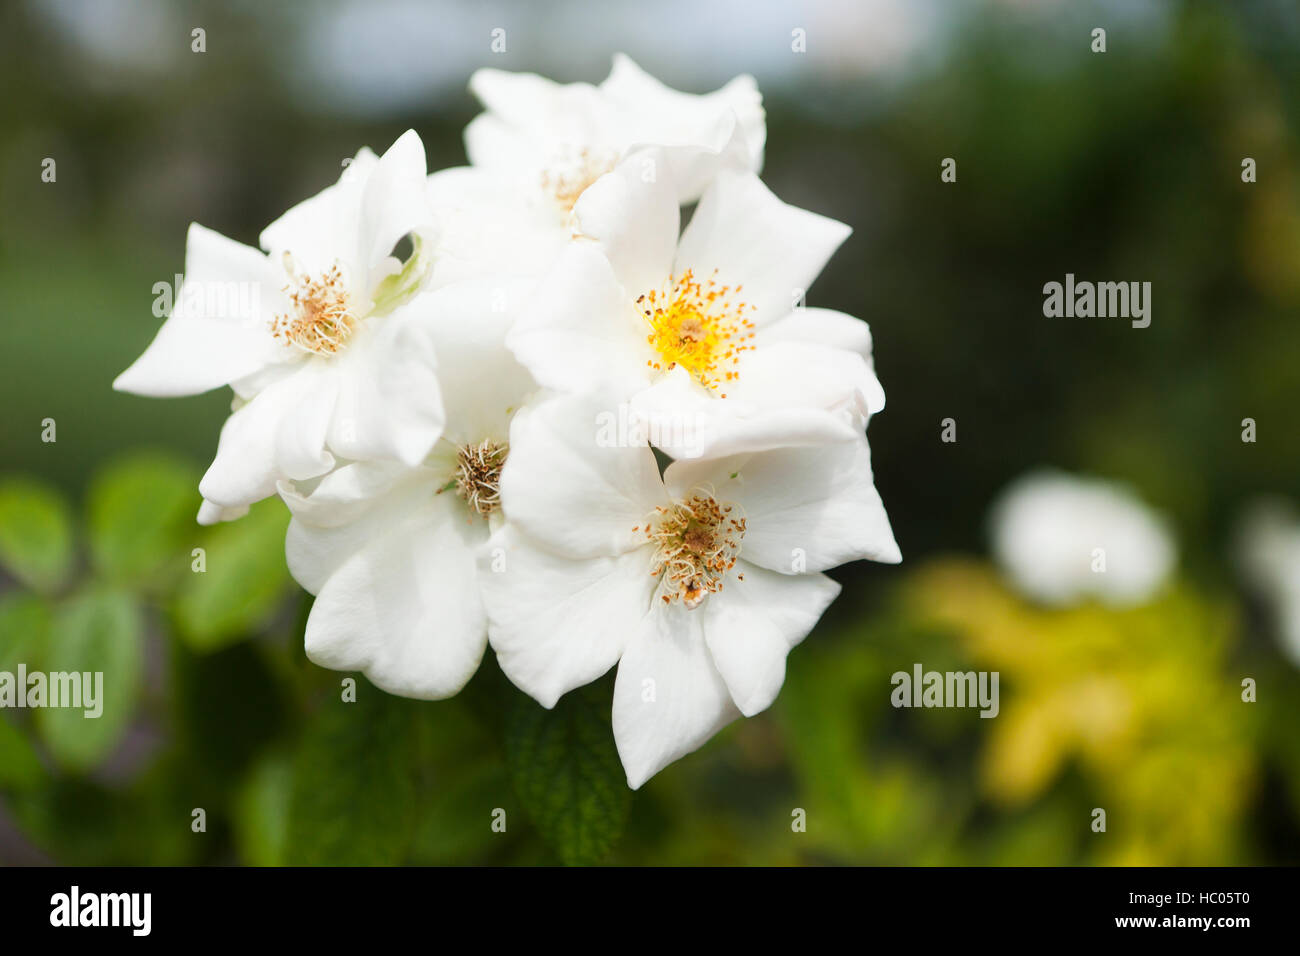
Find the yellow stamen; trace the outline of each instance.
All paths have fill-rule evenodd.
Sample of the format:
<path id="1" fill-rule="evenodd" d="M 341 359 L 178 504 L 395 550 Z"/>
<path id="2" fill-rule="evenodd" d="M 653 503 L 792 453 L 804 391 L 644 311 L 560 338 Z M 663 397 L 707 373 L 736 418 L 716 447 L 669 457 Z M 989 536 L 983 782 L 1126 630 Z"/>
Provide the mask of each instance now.
<path id="1" fill-rule="evenodd" d="M 647 341 L 659 356 L 646 363 L 656 371 L 668 371 L 680 365 L 699 383 L 725 399 L 726 394 L 719 389 L 738 376 L 735 367 L 740 354 L 753 348 L 754 324 L 747 316 L 754 308 L 737 298 L 742 288 L 719 285 L 715 273 L 704 281 L 697 280 L 690 269 L 679 277 L 670 277 L 662 289 L 649 291 L 635 301 L 649 328 Z"/>
<path id="2" fill-rule="evenodd" d="M 656 508 L 645 528 L 646 537 L 656 544 L 656 555 L 651 574 L 661 579 L 661 600 L 668 604 L 679 599 L 688 610 L 698 608 L 709 594 L 721 591 L 726 573 L 735 565 L 746 526 L 745 518 L 732 517 L 733 506 L 721 504 L 709 493 L 701 491 L 682 501 Z"/>
<path id="3" fill-rule="evenodd" d="M 286 344 L 317 355 L 330 356 L 342 350 L 357 328 L 359 320 L 351 309 L 340 266 L 336 263 L 323 276 L 316 278 L 294 273 L 292 261 L 286 252 L 286 264 L 291 276 L 291 283 L 285 287 L 292 307 L 292 313 L 276 316 L 270 323 L 272 335 Z"/>

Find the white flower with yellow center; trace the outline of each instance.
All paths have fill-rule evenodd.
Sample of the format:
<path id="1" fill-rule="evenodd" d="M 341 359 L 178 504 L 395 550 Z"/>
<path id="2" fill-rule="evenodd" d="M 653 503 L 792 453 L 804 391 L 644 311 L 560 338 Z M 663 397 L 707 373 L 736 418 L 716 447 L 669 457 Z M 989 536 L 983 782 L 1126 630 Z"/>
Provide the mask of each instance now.
<path id="1" fill-rule="evenodd" d="M 588 189 L 574 210 L 584 235 L 594 241 L 570 244 L 543 279 L 529 309 L 522 314 L 507 343 L 544 386 L 574 394 L 606 389 L 667 439 L 655 443 L 676 457 L 693 457 L 710 448 L 716 454 L 754 428 L 765 432 L 777 424 L 794 440 L 806 440 L 809 428 L 831 438 L 859 431 L 867 418 L 884 407 L 884 394 L 871 366 L 871 337 L 864 322 L 834 310 L 803 307 L 806 291 L 851 230 L 845 224 L 783 203 L 750 171 L 726 161 L 703 195 L 685 231 L 681 231 L 676 191 L 661 149 L 635 150 L 610 174 Z"/>
<path id="2" fill-rule="evenodd" d="M 417 134 L 407 131 L 381 158 L 364 149 L 350 161 L 338 183 L 293 208 L 262 232 L 259 252 L 194 223 L 189 230 L 185 277 L 171 314 L 145 353 L 114 382 L 116 389 L 151 396 L 191 395 L 229 384 L 236 393 L 234 411 L 223 427 L 216 457 L 199 486 L 205 500 L 201 522 L 238 516 L 251 503 L 274 493 L 277 478 L 306 479 L 326 473 L 338 459 L 377 459 L 419 465 L 440 436 L 443 420 L 426 312 L 414 298 L 427 281 L 436 235 L 433 214 L 426 195 L 425 154 Z M 404 263 L 392 254 L 404 238 L 412 250 Z"/>
<path id="3" fill-rule="evenodd" d="M 694 95 L 670 89 L 644 72 L 628 56 L 617 54 L 608 78 L 597 87 L 584 83 L 560 84 L 536 75 L 481 69 L 472 76 L 469 87 L 486 108 L 464 131 L 471 165 L 500 174 L 538 196 L 561 218 L 573 209 L 587 188 L 615 167 L 634 145 L 665 146 L 680 203 L 695 201 L 713 177 L 718 155 L 734 141 L 741 143 L 741 160 L 756 173 L 761 168 L 766 132 L 762 100 L 752 76 L 739 76 L 712 94 Z"/>
<path id="4" fill-rule="evenodd" d="M 499 476 L 510 455 L 510 419 L 536 386 L 502 344 L 510 316 L 502 306 L 514 293 L 504 284 L 466 281 L 424 295 L 434 344 L 441 361 L 440 384 L 447 425 L 432 452 L 416 468 L 393 462 L 345 463 L 315 482 L 282 481 L 278 489 L 293 514 L 285 545 L 291 574 L 316 597 L 306 628 L 306 654 L 317 664 L 334 669 L 363 672 L 378 688 L 405 696 L 435 700 L 457 693 L 476 670 L 486 646 L 486 623 L 478 582 L 491 571 L 476 568 L 477 553 L 501 518 Z"/>
<path id="5" fill-rule="evenodd" d="M 597 440 L 601 403 L 577 396 L 557 396 L 519 413 L 512 426 L 510 455 L 500 479 L 506 522 L 493 536 L 480 560 L 491 643 L 509 679 L 546 707 L 619 663 L 613 706 L 614 734 L 630 786 L 635 788 L 669 763 L 697 748 L 737 715 L 753 716 L 771 704 L 783 683 L 786 654 L 808 634 L 839 588 L 820 571 L 861 558 L 893 563 L 901 560 L 882 503 L 873 486 L 868 447 L 862 435 L 826 444 L 786 444 L 782 435 L 753 436 L 746 452 L 670 463 L 662 477 L 648 445 L 613 445 Z"/>

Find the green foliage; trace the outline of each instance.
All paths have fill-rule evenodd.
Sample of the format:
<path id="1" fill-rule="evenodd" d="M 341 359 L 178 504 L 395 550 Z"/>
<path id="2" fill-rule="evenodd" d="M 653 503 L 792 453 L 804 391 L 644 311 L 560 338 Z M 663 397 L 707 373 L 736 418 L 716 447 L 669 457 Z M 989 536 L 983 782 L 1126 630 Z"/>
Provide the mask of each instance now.
<path id="1" fill-rule="evenodd" d="M 30 787 L 44 780 L 44 770 L 34 749 L 25 735 L 6 718 L 0 716 L 0 788 L 9 787 L 18 789 Z"/>
<path id="2" fill-rule="evenodd" d="M 78 595 L 61 607 L 54 620 L 44 666 L 51 672 L 79 672 L 83 676 L 102 671 L 101 715 L 96 718 L 86 717 L 84 708 L 46 708 L 38 711 L 37 722 L 43 741 L 57 761 L 71 770 L 85 770 L 93 766 L 119 741 L 135 712 L 143 674 L 143 622 L 134 598 L 124 592 L 97 587 Z"/>
<path id="3" fill-rule="evenodd" d="M 236 521 L 215 526 L 201 539 L 206 570 L 185 575 L 179 588 L 175 605 L 175 613 L 180 635 L 195 651 L 211 651 L 226 646 L 266 623 L 279 606 L 290 581 L 284 560 L 283 543 L 289 517 L 282 503 L 277 500 L 268 500 L 253 507 L 248 515 Z"/>
<path id="4" fill-rule="evenodd" d="M 414 834 L 416 795 L 414 772 L 416 762 L 414 714 L 420 703 L 393 697 L 359 681 L 356 702 L 343 702 L 338 691 L 324 699 L 306 721 L 294 761 L 283 861 L 291 865 L 392 865 L 402 862 Z"/>
<path id="5" fill-rule="evenodd" d="M 292 761 L 286 754 L 274 751 L 257 764 L 246 777 L 237 798 L 235 824 L 236 843 L 242 860 L 251 866 L 276 866 L 284 863 L 294 776 Z"/>
<path id="6" fill-rule="evenodd" d="M 34 595 L 17 592 L 0 597 L 0 672 L 15 672 L 19 664 L 25 664 L 30 671 L 41 668 L 48 643 L 51 624 L 51 616 L 45 600 Z"/>
<path id="7" fill-rule="evenodd" d="M 624 829 L 632 799 L 613 740 L 609 717 L 610 701 L 608 682 L 600 682 L 566 694 L 550 712 L 522 694 L 515 697 L 506 728 L 506 746 L 511 776 L 517 793 L 536 826 L 564 863 L 571 865 L 595 863 L 604 858 Z"/>
<path id="8" fill-rule="evenodd" d="M 36 590 L 46 592 L 54 591 L 63 583 L 71 569 L 74 556 L 74 543 L 70 510 L 62 497 L 46 485 L 27 479 L 14 477 L 0 481 L 0 562 L 21 581 Z"/>
<path id="9" fill-rule="evenodd" d="M 190 550 L 198 536 L 194 520 L 199 501 L 197 490 L 198 472 L 192 465 L 163 454 L 137 454 L 113 464 L 95 477 L 88 492 L 88 525 L 90 553 L 95 566 L 107 579 L 148 588 L 165 586 L 180 572 L 190 569 Z"/>

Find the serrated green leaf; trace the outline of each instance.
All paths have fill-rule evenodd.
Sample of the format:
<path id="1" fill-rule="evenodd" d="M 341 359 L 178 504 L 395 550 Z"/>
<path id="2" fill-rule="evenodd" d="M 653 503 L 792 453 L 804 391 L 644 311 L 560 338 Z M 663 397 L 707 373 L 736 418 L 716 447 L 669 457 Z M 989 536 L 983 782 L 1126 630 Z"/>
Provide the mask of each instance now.
<path id="1" fill-rule="evenodd" d="M 0 715 L 0 787 L 23 789 L 38 785 L 44 778 L 44 769 L 31 743 L 21 729 Z"/>
<path id="2" fill-rule="evenodd" d="M 139 610 L 131 596 L 119 590 L 97 589 L 76 596 L 59 609 L 54 618 L 44 668 L 50 672 L 86 673 L 102 675 L 97 706 L 103 709 L 99 717 L 85 717 L 86 708 L 46 707 L 37 712 L 37 724 L 42 738 L 57 762 L 70 769 L 83 770 L 95 766 L 120 739 L 136 710 L 143 672 L 143 624 Z"/>
<path id="3" fill-rule="evenodd" d="M 610 698 L 595 685 L 569 693 L 550 712 L 523 695 L 517 697 L 506 726 L 506 755 L 517 794 L 545 839 L 567 865 L 595 864 L 605 857 L 623 831 L 632 799 L 613 739 L 609 716 Z"/>
<path id="4" fill-rule="evenodd" d="M 174 610 L 181 637 L 196 651 L 211 651 L 238 641 L 266 623 L 285 596 L 291 583 L 284 560 L 284 537 L 289 521 L 288 512 L 278 500 L 269 500 L 254 506 L 248 515 L 236 521 L 214 527 L 203 537 L 205 571 L 191 571 L 183 578 Z"/>
<path id="5" fill-rule="evenodd" d="M 354 704 L 341 701 L 339 693 L 326 699 L 317 713 L 311 716 L 295 757 L 284 862 L 293 865 L 393 865 L 402 862 L 413 837 L 415 819 L 414 740 L 412 709 L 422 704 L 393 697 L 361 681 Z"/>
<path id="6" fill-rule="evenodd" d="M 22 593 L 13 593 L 0 598 L 0 672 L 15 672 L 19 664 L 24 664 L 29 671 L 40 669 L 49 640 L 51 621 L 50 611 L 44 600 L 36 596 Z"/>
<path id="7" fill-rule="evenodd" d="M 119 581 L 150 585 L 158 575 L 165 581 L 190 568 L 190 551 L 196 544 L 200 533 L 195 519 L 200 498 L 197 491 L 198 475 L 192 465 L 165 455 L 144 453 L 118 462 L 95 477 L 88 495 L 89 546 L 94 565 L 107 577 Z"/>
<path id="8" fill-rule="evenodd" d="M 74 558 L 74 541 L 71 512 L 64 498 L 47 485 L 23 478 L 9 478 L 0 483 L 0 561 L 21 581 L 34 589 L 45 592 L 56 590 L 66 579 Z"/>

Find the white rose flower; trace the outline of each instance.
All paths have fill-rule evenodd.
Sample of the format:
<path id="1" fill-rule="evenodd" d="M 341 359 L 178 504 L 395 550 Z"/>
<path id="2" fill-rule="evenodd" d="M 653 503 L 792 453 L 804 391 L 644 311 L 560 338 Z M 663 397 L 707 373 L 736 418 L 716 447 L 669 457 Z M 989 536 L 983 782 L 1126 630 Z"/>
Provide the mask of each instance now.
<path id="1" fill-rule="evenodd" d="M 1103 480 L 1077 477 L 1054 471 L 1039 471 L 1018 478 L 1001 495 L 990 512 L 994 557 L 1016 588 L 1032 600 L 1055 606 L 1075 604 L 1093 596 L 1114 607 L 1142 604 L 1156 593 L 1174 568 L 1176 552 L 1167 524 L 1123 485 Z"/>
<path id="2" fill-rule="evenodd" d="M 1291 505 L 1281 500 L 1268 499 L 1255 502 L 1239 524 L 1237 546 L 1237 557 L 1250 585 L 1268 604 L 1274 616 L 1280 646 L 1290 661 L 1300 667 L 1300 521 Z"/>
<path id="3" fill-rule="evenodd" d="M 616 54 L 610 76 L 597 87 L 585 83 L 559 84 L 534 74 L 516 74 L 490 69 L 476 71 L 469 86 L 487 110 L 470 123 L 464 135 L 471 165 L 500 174 L 547 199 L 554 214 L 572 210 L 585 189 L 610 170 L 637 144 L 666 146 L 679 202 L 696 200 L 711 179 L 717 156 L 735 139 L 741 146 L 743 162 L 756 173 L 761 168 L 766 132 L 761 97 L 752 76 L 739 76 L 712 94 L 692 95 L 670 89 L 641 70 L 630 58 Z"/>
<path id="4" fill-rule="evenodd" d="M 509 679 L 547 707 L 619 662 L 613 709 L 614 734 L 630 787 L 636 788 L 669 763 L 697 748 L 736 716 L 757 714 L 771 704 L 783 682 L 786 654 L 806 636 L 839 588 L 820 571 L 861 558 L 893 563 L 901 559 L 873 480 L 865 437 L 820 445 L 793 445 L 754 437 L 749 451 L 726 456 L 671 463 L 661 479 L 653 453 L 646 445 L 612 446 L 596 441 L 601 404 L 577 396 L 558 396 L 519 413 L 511 429 L 511 452 L 500 481 L 506 519 L 481 559 L 491 645 Z"/>
<path id="5" fill-rule="evenodd" d="M 417 135 L 409 130 L 380 158 L 364 148 L 348 165 L 338 183 L 293 208 L 262 232 L 260 252 L 195 224 L 189 229 L 185 279 L 172 312 L 145 353 L 113 383 L 116 389 L 151 396 L 190 395 L 230 384 L 236 393 L 233 413 L 223 427 L 216 457 L 199 486 L 205 500 L 201 522 L 239 516 L 251 503 L 274 493 L 277 478 L 304 479 L 328 472 L 337 457 L 420 463 L 438 438 L 443 422 L 429 333 L 421 310 L 408 304 L 427 280 L 436 230 L 426 194 L 424 148 Z M 414 250 L 405 265 L 391 255 L 399 241 L 409 236 Z"/>
<path id="6" fill-rule="evenodd" d="M 475 556 L 500 518 L 499 475 L 508 455 L 511 417 L 536 386 L 502 343 L 511 316 L 500 305 L 516 292 L 501 283 L 465 282 L 421 295 L 435 347 L 443 362 L 439 385 L 447 423 L 433 451 L 416 468 L 397 462 L 347 462 L 314 483 L 281 482 L 278 489 L 293 515 L 285 544 L 289 567 L 296 580 L 317 597 L 306 625 L 306 655 L 322 667 L 364 672 L 373 684 L 391 693 L 428 700 L 457 693 L 477 669 L 486 645 L 486 626 Z"/>
<path id="7" fill-rule="evenodd" d="M 803 295 L 851 230 L 844 224 L 781 202 L 751 171 L 726 163 L 704 194 L 686 229 L 679 234 L 679 208 L 671 177 L 664 176 L 661 150 L 650 148 L 635 151 L 585 193 L 574 211 L 589 242 L 572 243 L 542 280 L 533 301 L 508 338 L 508 344 L 544 387 L 577 394 L 602 389 L 631 404 L 638 418 L 672 437 L 655 443 L 677 458 L 725 452 L 729 441 L 741 447 L 750 428 L 765 433 L 778 424 L 795 440 L 804 440 L 811 428 L 829 440 L 859 432 L 868 416 L 884 407 L 884 394 L 871 366 L 871 337 L 864 322 L 834 310 L 803 307 Z"/>

